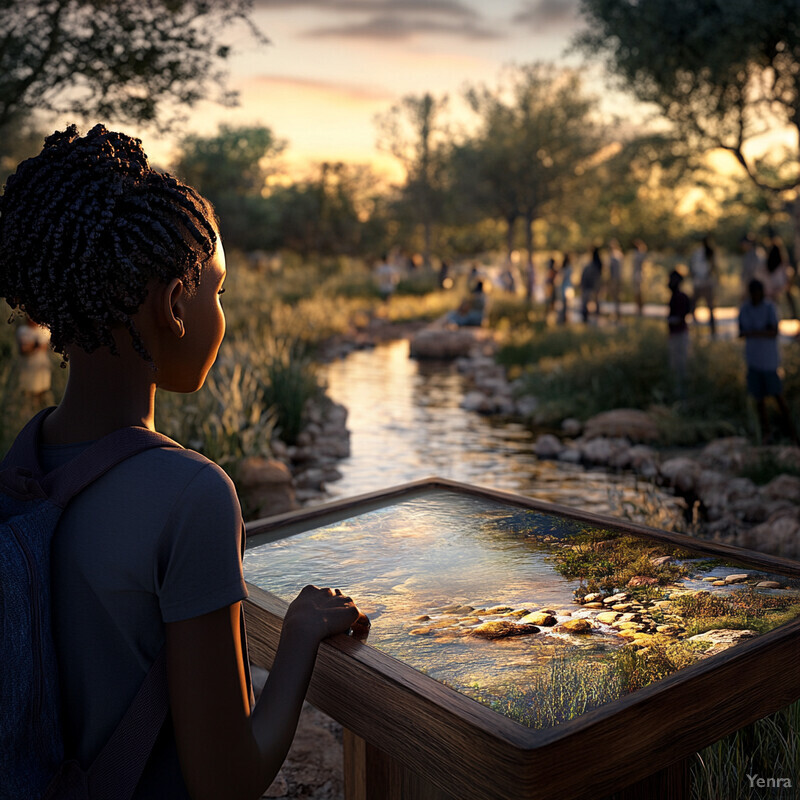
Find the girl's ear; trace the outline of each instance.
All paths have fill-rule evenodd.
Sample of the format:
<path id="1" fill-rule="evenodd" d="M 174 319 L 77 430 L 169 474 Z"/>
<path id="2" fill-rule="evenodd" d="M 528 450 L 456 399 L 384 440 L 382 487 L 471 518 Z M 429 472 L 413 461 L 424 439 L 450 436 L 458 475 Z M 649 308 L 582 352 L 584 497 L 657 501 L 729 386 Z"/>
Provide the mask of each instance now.
<path id="1" fill-rule="evenodd" d="M 183 316 L 184 311 L 183 304 L 185 296 L 184 285 L 180 279 L 174 278 L 163 288 L 162 303 L 162 310 L 166 324 L 170 331 L 180 338 L 184 337 L 185 331 Z"/>

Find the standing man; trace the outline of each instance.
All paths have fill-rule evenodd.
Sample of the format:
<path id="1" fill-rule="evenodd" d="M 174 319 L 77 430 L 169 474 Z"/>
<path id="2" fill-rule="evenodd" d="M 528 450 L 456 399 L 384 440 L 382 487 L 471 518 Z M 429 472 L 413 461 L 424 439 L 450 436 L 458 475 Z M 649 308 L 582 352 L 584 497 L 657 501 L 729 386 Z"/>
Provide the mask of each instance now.
<path id="1" fill-rule="evenodd" d="M 777 371 L 779 365 L 778 332 L 778 321 L 775 305 L 769 300 L 765 299 L 764 286 L 758 279 L 751 279 L 749 286 L 749 300 L 742 305 L 739 315 L 739 336 L 745 338 L 745 356 L 747 367 L 747 391 L 755 399 L 761 431 L 762 441 L 769 442 L 769 424 L 766 408 L 766 398 L 770 396 L 775 398 L 784 424 L 795 445 L 800 445 L 800 440 L 792 420 L 789 409 L 782 392 L 782 383 Z"/>

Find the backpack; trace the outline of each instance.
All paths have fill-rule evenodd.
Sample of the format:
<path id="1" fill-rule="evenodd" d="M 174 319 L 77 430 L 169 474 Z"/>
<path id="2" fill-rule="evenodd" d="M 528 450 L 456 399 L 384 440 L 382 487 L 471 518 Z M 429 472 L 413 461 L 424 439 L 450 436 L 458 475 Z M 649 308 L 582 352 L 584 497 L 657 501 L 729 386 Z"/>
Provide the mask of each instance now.
<path id="1" fill-rule="evenodd" d="M 37 414 L 20 433 L 0 466 L 0 713 L 0 800 L 109 798 L 127 800 L 134 791 L 165 718 L 169 706 L 164 651 L 160 653 L 117 729 L 86 772 L 76 761 L 65 761 L 60 721 L 59 679 L 51 625 L 50 546 L 62 511 L 76 494 L 122 461 L 149 448 L 180 446 L 169 438 L 140 427 L 118 429 L 90 445 L 73 460 L 45 475 L 37 458 L 41 426 L 51 407 Z"/>

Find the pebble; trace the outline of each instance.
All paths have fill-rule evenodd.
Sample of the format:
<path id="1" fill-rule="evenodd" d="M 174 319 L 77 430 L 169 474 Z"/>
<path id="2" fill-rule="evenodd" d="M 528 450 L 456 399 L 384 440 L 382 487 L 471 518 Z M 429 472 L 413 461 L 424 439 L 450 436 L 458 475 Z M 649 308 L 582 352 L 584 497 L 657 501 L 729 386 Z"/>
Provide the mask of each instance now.
<path id="1" fill-rule="evenodd" d="M 749 579 L 749 574 L 732 574 L 725 577 L 725 583 L 728 584 L 740 583 L 745 581 Z"/>

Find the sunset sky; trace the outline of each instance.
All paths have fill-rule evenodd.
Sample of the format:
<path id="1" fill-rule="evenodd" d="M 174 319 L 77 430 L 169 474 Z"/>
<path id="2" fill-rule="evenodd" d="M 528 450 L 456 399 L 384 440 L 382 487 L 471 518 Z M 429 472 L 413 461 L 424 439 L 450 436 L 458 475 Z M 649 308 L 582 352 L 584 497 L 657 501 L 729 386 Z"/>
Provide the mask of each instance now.
<path id="1" fill-rule="evenodd" d="M 187 130 L 212 134 L 221 120 L 234 124 L 264 124 L 289 142 L 286 163 L 300 168 L 309 161 L 332 160 L 371 163 L 384 172 L 397 169 L 391 157 L 376 150 L 374 117 L 406 94 L 450 94 L 457 115 L 459 97 L 466 83 L 496 83 L 503 65 L 541 60 L 580 64 L 580 57 L 564 53 L 577 26 L 576 0 L 301 0 L 256 0 L 255 20 L 272 44 L 260 47 L 244 34 L 236 37 L 239 51 L 231 63 L 231 86 L 240 92 L 241 106 L 231 110 L 206 101 L 192 111 Z M 153 160 L 168 161 L 173 142 L 145 131 L 141 132 Z"/>

